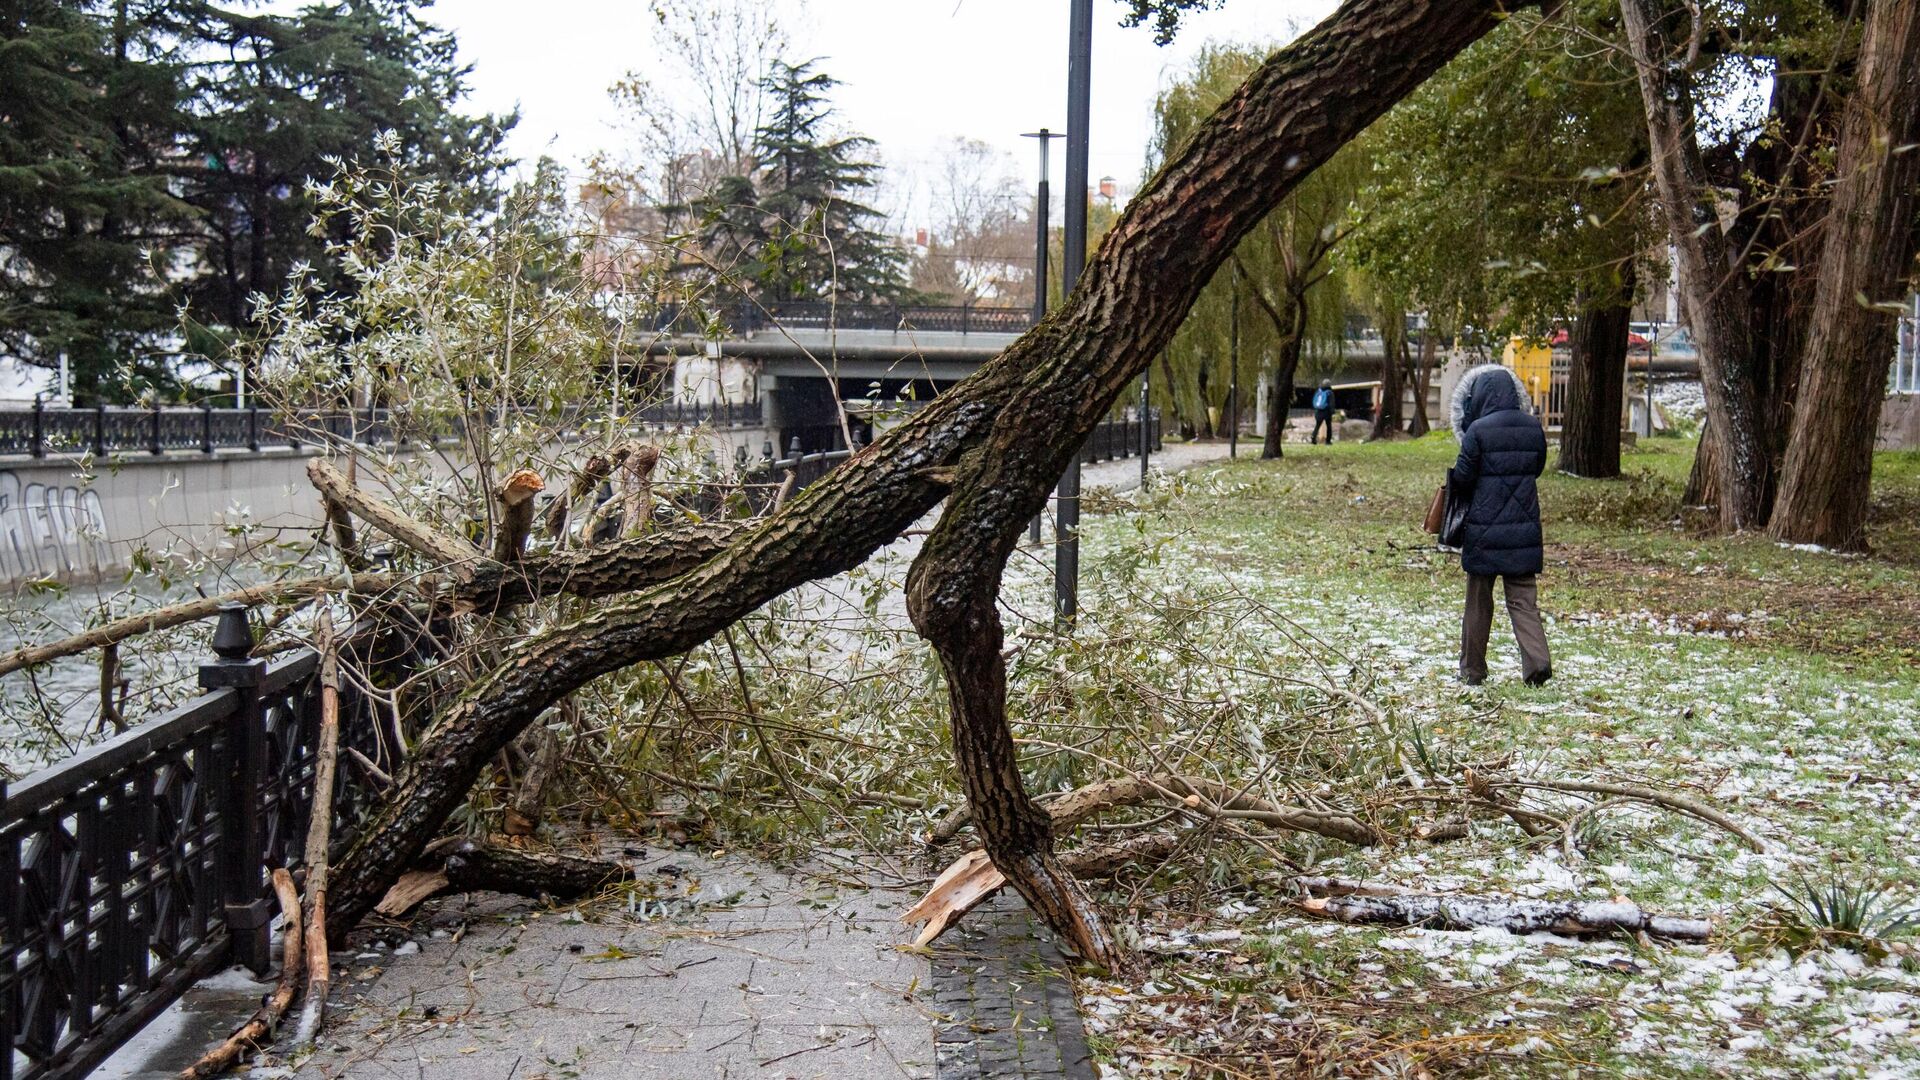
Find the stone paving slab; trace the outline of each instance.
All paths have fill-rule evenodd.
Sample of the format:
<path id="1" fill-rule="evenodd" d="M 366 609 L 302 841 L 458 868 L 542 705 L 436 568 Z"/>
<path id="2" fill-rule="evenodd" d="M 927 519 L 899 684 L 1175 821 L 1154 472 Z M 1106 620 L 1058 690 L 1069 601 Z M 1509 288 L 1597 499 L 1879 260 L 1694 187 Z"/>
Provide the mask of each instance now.
<path id="1" fill-rule="evenodd" d="M 946 1017 L 939 1026 L 935 1046 L 938 1080 L 980 1080 L 984 1078 L 1019 1078 L 1023 1080 L 1092 1080 L 1095 1074 L 1067 963 L 1050 933 L 1041 926 L 1018 896 L 1004 891 L 970 913 L 936 942 L 932 959 L 934 1000 Z"/>
<path id="2" fill-rule="evenodd" d="M 499 897 L 447 902 L 432 915 L 432 936 L 404 940 L 396 950 L 370 946 L 339 955 L 355 977 L 337 997 L 322 1050 L 299 1071 L 303 1076 L 465 1080 L 469 1078 L 693 1078 L 728 1077 L 917 1080 L 934 1077 L 934 1014 L 926 959 L 895 947 L 911 936 L 896 918 L 913 899 L 900 892 L 848 889 L 746 862 L 676 853 L 641 864 L 642 890 L 660 893 L 618 910 L 574 917 Z M 680 869 L 676 877 L 658 873 L 662 864 Z"/>

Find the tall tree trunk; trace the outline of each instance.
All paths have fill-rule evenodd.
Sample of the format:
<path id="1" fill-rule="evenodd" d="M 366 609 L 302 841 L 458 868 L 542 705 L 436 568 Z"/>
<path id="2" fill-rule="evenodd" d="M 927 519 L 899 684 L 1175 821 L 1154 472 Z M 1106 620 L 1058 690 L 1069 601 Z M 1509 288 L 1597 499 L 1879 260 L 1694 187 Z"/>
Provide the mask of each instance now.
<path id="1" fill-rule="evenodd" d="M 1380 406 L 1375 414 L 1368 441 L 1393 438 L 1402 433 L 1402 413 L 1405 323 L 1404 314 L 1396 309 L 1389 312 L 1382 330 L 1383 351 Z"/>
<path id="2" fill-rule="evenodd" d="M 1197 420 L 1200 439 L 1210 439 L 1216 436 L 1210 393 L 1210 359 L 1203 355 L 1196 369 L 1195 381 L 1199 406 L 1199 416 Z"/>
<path id="3" fill-rule="evenodd" d="M 1305 304 L 1296 302 L 1292 332 L 1283 336 L 1276 351 L 1274 369 L 1272 373 L 1267 422 L 1262 452 L 1262 459 L 1281 459 L 1284 455 L 1284 443 L 1302 348 L 1306 315 Z"/>
<path id="4" fill-rule="evenodd" d="M 1424 437 L 1431 429 L 1428 400 L 1431 384 L 1431 374 L 1437 351 L 1437 340 L 1430 327 L 1423 326 L 1420 348 L 1414 374 L 1414 409 L 1408 430 L 1409 435 L 1415 438 Z"/>
<path id="5" fill-rule="evenodd" d="M 1872 0 L 1862 41 L 1857 88 L 1845 112 L 1819 282 L 1781 487 L 1770 530 L 1776 540 L 1819 544 L 1844 550 L 1864 550 L 1874 442 L 1896 335 L 1897 315 L 1912 269 L 1916 202 L 1920 176 L 1920 38 L 1920 5 L 1911 0 Z"/>
<path id="6" fill-rule="evenodd" d="M 1665 211 L 1699 353 L 1709 426 L 1715 440 L 1721 526 L 1732 531 L 1763 526 L 1773 481 L 1773 464 L 1764 427 L 1767 422 L 1748 311 L 1748 280 L 1737 250 L 1726 238 L 1697 137 L 1692 78 L 1678 59 L 1674 35 L 1688 30 L 1688 10 L 1672 0 L 1619 0 L 1645 107 L 1656 190 Z"/>
<path id="7" fill-rule="evenodd" d="M 1710 428 L 1703 428 L 1683 495 L 1683 506 L 1717 508 L 1719 502 L 1717 447 Z"/>
<path id="8" fill-rule="evenodd" d="M 997 664 L 998 616 L 991 603 L 1007 558 L 1080 444 L 1176 332 L 1203 287 L 1243 237 L 1312 170 L 1455 55 L 1499 24 L 1502 7 L 1491 0 L 1350 0 L 1320 26 L 1271 56 L 1134 198 L 1061 308 L 999 356 L 771 515 L 744 527 L 726 547 L 691 570 L 594 608 L 584 619 L 531 633 L 447 707 L 415 746 L 381 805 L 362 824 L 331 881 L 329 933 L 342 934 L 369 910 L 460 804 L 489 760 L 542 711 L 602 674 L 687 651 L 794 586 L 855 567 L 945 498 L 946 510 L 916 559 L 909 581 L 909 612 L 948 667 L 956 752 L 986 849 L 1013 886 L 1091 961 L 1114 964 L 1120 954 L 1089 903 L 1059 871 L 1044 831 L 1035 827 L 1018 769 L 1008 764 L 1003 668 Z"/>
<path id="9" fill-rule="evenodd" d="M 1571 361 L 1560 439 L 1558 470 L 1569 475 L 1597 479 L 1618 477 L 1621 473 L 1621 425 L 1634 272 L 1629 262 L 1618 289 L 1609 297 L 1589 297 L 1569 334 Z"/>

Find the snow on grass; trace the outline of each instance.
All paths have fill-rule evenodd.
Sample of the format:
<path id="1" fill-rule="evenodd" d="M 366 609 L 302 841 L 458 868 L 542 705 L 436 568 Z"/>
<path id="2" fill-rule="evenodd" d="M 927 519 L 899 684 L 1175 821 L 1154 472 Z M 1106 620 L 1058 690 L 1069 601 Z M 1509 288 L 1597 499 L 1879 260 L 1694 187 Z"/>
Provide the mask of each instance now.
<path id="1" fill-rule="evenodd" d="M 1756 854 L 1710 825 L 1637 804 L 1595 813 L 1583 856 L 1536 844 L 1503 822 L 1478 822 L 1467 841 L 1364 851 L 1323 847 L 1311 872 L 1383 880 L 1424 889 L 1592 899 L 1624 894 L 1651 910 L 1715 917 L 1718 936 L 1706 946 L 1349 926 L 1307 921 L 1271 883 L 1246 883 L 1254 914 L 1211 913 L 1201 931 L 1189 916 L 1151 916 L 1139 930 L 1156 948 L 1153 977 L 1137 986 L 1095 981 L 1083 985 L 1090 1027 L 1114 1076 L 1206 1062 L 1259 1062 L 1263 1042 L 1311 1062 L 1331 1035 L 1363 1057 L 1377 1040 L 1405 1061 L 1529 1075 L 1920 1076 L 1920 970 L 1897 954 L 1874 960 L 1837 947 L 1791 955 L 1748 928 L 1777 915 L 1775 884 L 1830 876 L 1886 883 L 1910 897 L 1920 882 L 1920 784 L 1910 766 L 1920 748 L 1920 679 L 1911 666 L 1856 664 L 1766 643 L 1766 610 L 1559 610 L 1552 572 L 1542 579 L 1556 679 L 1542 690 L 1521 687 L 1510 637 L 1497 622 L 1488 688 L 1467 690 L 1453 680 L 1461 585 L 1457 563 L 1422 550 L 1415 536 L 1315 535 L 1285 502 L 1312 479 L 1269 473 L 1249 483 L 1247 466 L 1189 476 L 1175 521 L 1149 524 L 1144 514 L 1093 518 L 1086 529 L 1090 559 L 1158 530 L 1155 575 L 1197 592 L 1236 588 L 1276 608 L 1347 657 L 1399 719 L 1419 726 L 1444 757 L 1459 761 L 1509 760 L 1512 773 L 1553 777 L 1606 776 L 1679 788 L 1715 803 L 1769 844 Z M 1336 483 L 1315 512 L 1333 520 L 1354 496 Z M 1276 542 L 1263 515 L 1291 530 Z"/>

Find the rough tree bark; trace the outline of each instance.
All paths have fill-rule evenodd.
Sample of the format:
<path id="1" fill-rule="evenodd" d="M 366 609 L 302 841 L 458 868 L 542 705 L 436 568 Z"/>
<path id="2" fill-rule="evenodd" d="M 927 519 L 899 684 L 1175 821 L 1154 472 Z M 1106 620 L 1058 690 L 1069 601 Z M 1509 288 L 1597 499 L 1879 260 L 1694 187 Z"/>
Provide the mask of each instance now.
<path id="1" fill-rule="evenodd" d="M 1688 8 L 1671 0 L 1621 0 L 1620 4 L 1645 108 L 1656 189 L 1666 214 L 1679 265 L 1679 276 L 1699 353 L 1709 429 L 1716 445 L 1715 463 L 1720 522 L 1725 529 L 1737 530 L 1764 526 L 1774 466 L 1763 428 L 1766 417 L 1748 307 L 1749 283 L 1737 249 L 1725 235 L 1696 132 L 1694 92 L 1690 74 L 1680 60 L 1689 24 Z"/>
<path id="2" fill-rule="evenodd" d="M 1920 27 L 1920 7 L 1911 0 L 1875 0 L 1870 6 L 1860 52 L 1857 88 L 1845 110 L 1822 265 L 1781 484 L 1770 530 L 1775 540 L 1819 544 L 1844 550 L 1864 550 L 1874 442 L 1895 338 L 1896 312 L 1911 277 L 1917 192 L 1920 185 Z"/>
<path id="3" fill-rule="evenodd" d="M 1404 314 L 1395 308 L 1387 312 L 1382 329 L 1383 354 L 1381 372 L 1380 405 L 1374 416 L 1368 441 L 1396 438 L 1403 433 L 1403 373 L 1405 365 L 1405 343 Z"/>
<path id="4" fill-rule="evenodd" d="M 1437 340 L 1430 328 L 1423 326 L 1418 359 L 1414 367 L 1413 384 L 1413 415 L 1409 422 L 1408 433 L 1413 438 L 1424 437 L 1431 429 L 1428 405 L 1433 364 L 1437 354 Z"/>
<path id="5" fill-rule="evenodd" d="M 1569 333 L 1571 359 L 1557 469 L 1572 476 L 1597 479 L 1618 477 L 1621 473 L 1621 425 L 1634 273 L 1628 263 L 1619 288 L 1609 297 L 1588 297 Z"/>
<path id="6" fill-rule="evenodd" d="M 910 573 L 909 611 L 947 666 L 957 754 L 987 849 L 1024 897 L 1091 960 L 1115 963 L 1118 949 L 1094 910 L 1052 857 L 1050 824 L 1025 795 L 1005 718 L 1001 628 L 993 606 L 1006 559 L 1074 451 L 1176 330 L 1200 290 L 1238 242 L 1299 180 L 1458 52 L 1498 24 L 1502 6 L 1490 0 L 1355 0 L 1263 64 L 1131 203 L 1062 307 L 1000 356 L 766 519 L 746 525 L 723 551 L 671 579 L 603 604 L 578 622 L 546 629 L 515 645 L 501 665 L 475 682 L 432 725 L 337 865 L 329 895 L 329 931 L 339 935 L 364 915 L 435 834 L 494 754 L 548 707 L 600 675 L 690 649 L 793 586 L 853 568 L 946 497 L 949 504 Z"/>

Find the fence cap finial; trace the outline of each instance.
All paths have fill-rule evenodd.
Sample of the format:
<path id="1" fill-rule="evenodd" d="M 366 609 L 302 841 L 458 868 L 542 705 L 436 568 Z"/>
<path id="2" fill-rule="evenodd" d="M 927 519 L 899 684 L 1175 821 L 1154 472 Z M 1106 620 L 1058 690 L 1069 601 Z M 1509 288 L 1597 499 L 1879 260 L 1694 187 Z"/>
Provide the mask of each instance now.
<path id="1" fill-rule="evenodd" d="M 212 642 L 212 649 L 221 660 L 229 662 L 241 662 L 247 660 L 254 644 L 251 631 L 247 621 L 247 606 L 237 601 L 220 604 L 218 620 Z"/>

